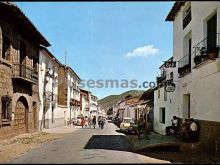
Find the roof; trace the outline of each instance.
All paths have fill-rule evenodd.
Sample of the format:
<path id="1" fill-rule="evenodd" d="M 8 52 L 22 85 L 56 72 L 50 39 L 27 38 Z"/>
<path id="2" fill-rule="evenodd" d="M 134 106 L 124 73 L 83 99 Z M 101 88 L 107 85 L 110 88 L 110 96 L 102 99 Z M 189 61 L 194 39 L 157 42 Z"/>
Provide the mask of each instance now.
<path id="1" fill-rule="evenodd" d="M 53 59 L 54 57 L 54 61 L 59 65 L 62 66 L 62 65 L 58 59 L 49 51 L 46 47 L 40 46 L 40 50 L 42 50 L 46 52 L 49 57 Z"/>
<path id="2" fill-rule="evenodd" d="M 34 37 L 40 45 L 47 46 L 45 47 L 51 46 L 49 42 L 44 37 L 37 29 L 33 24 L 26 16 L 21 10 L 18 6 L 13 3 L 6 1 L 8 2 L 0 2 L 0 10 L 1 14 L 8 14 L 6 15 L 14 18 L 18 21 L 15 21 L 20 23 L 16 25 L 20 26 L 19 27 L 26 32 L 29 32 L 28 36 L 29 35 L 30 35 Z"/>
<path id="3" fill-rule="evenodd" d="M 83 89 L 80 88 L 80 92 L 88 93 L 92 93 L 90 91 Z"/>
<path id="4" fill-rule="evenodd" d="M 167 16 L 165 21 L 174 21 L 175 18 L 177 13 L 178 13 L 181 8 L 187 1 L 176 1 L 173 6 L 171 10 Z"/>
<path id="5" fill-rule="evenodd" d="M 72 68 L 66 65 L 63 65 L 63 67 L 64 67 L 68 70 L 72 72 L 75 76 L 77 76 L 78 79 L 81 80 L 80 78 Z"/>

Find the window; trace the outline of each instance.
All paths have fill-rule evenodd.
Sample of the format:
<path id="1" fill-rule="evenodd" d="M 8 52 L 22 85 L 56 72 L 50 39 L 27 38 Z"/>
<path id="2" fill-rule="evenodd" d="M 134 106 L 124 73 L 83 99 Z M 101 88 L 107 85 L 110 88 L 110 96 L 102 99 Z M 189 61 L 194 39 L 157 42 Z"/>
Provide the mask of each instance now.
<path id="1" fill-rule="evenodd" d="M 24 42 L 20 41 L 20 65 L 22 63 L 25 58 L 27 49 L 26 46 L 26 44 Z"/>
<path id="2" fill-rule="evenodd" d="M 173 81 L 173 72 L 171 72 L 170 75 L 170 80 Z"/>
<path id="3" fill-rule="evenodd" d="M 187 8 L 183 14 L 183 29 L 189 24 L 192 18 L 191 15 L 191 7 L 190 6 L 188 7 Z"/>
<path id="4" fill-rule="evenodd" d="M 52 123 L 54 123 L 54 106 L 52 106 Z"/>
<path id="5" fill-rule="evenodd" d="M 7 36 L 3 35 L 3 41 L 2 54 L 2 58 L 9 60 L 9 59 L 8 56 L 9 58 L 10 48 L 10 40 Z"/>
<path id="6" fill-rule="evenodd" d="M 159 120 L 160 118 L 160 123 L 166 124 L 165 123 L 165 108 L 160 108 L 160 114 L 159 118 L 160 116 Z"/>
<path id="7" fill-rule="evenodd" d="M 2 114 L 1 114 L 3 125 L 6 121 L 7 122 L 11 121 L 11 114 L 10 107 L 11 101 L 10 97 L 6 96 L 5 96 L 3 97 L 2 98 Z"/>
<path id="8" fill-rule="evenodd" d="M 166 88 L 164 85 L 164 101 L 167 101 L 167 93 L 165 88 Z"/>

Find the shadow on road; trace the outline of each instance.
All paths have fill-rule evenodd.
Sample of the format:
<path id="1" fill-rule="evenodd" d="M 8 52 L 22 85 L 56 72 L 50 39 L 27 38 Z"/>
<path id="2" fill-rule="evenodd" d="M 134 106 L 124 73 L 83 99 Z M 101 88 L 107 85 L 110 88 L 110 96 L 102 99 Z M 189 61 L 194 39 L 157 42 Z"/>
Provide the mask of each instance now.
<path id="1" fill-rule="evenodd" d="M 109 150 L 126 151 L 131 151 L 132 149 L 131 145 L 130 145 L 125 136 L 121 135 L 93 135 L 89 140 L 84 149 L 104 149 Z"/>

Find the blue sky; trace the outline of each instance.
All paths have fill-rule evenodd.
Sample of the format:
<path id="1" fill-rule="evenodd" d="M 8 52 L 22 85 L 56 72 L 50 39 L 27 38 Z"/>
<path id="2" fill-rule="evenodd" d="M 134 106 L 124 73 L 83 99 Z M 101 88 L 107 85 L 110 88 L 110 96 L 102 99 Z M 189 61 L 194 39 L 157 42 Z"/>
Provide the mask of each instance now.
<path id="1" fill-rule="evenodd" d="M 155 81 L 156 77 L 159 73 L 159 66 L 172 55 L 172 23 L 164 21 L 174 2 L 15 2 L 25 14 L 34 24 L 37 28 L 47 39 L 53 45 L 48 49 L 63 63 L 65 63 L 65 51 L 67 51 L 67 58 L 66 63 L 73 68 L 82 80 L 96 80 L 100 79 L 104 80 L 115 79 L 120 80 L 124 79 L 129 80 L 136 79 L 140 84 L 144 81 Z M 119 94 L 132 88 L 85 88 L 91 91 L 100 98 L 113 94 Z"/>

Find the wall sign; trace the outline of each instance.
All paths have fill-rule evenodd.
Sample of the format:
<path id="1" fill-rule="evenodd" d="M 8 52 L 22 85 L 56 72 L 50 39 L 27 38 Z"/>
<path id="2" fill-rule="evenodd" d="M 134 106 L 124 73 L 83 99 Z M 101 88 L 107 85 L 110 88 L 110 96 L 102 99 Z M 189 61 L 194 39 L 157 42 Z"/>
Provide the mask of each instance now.
<path id="1" fill-rule="evenodd" d="M 176 61 L 167 61 L 166 63 L 165 61 L 165 67 L 167 68 L 171 68 L 169 67 L 173 68 L 176 67 Z"/>
<path id="2" fill-rule="evenodd" d="M 175 90 L 175 84 L 173 83 L 167 83 L 165 88 L 166 92 L 174 92 Z"/>

